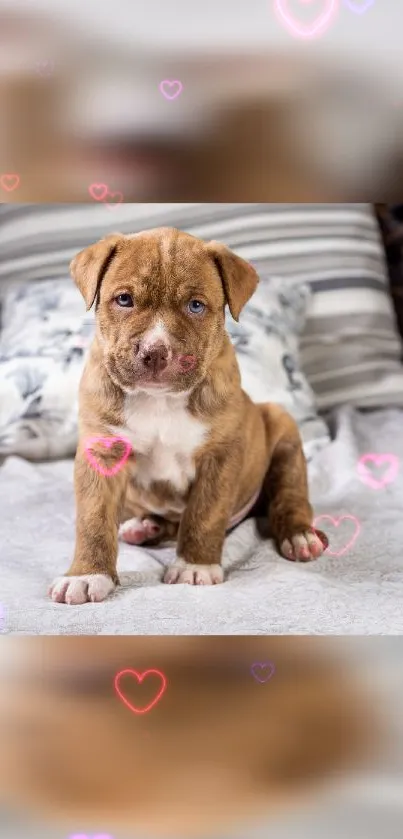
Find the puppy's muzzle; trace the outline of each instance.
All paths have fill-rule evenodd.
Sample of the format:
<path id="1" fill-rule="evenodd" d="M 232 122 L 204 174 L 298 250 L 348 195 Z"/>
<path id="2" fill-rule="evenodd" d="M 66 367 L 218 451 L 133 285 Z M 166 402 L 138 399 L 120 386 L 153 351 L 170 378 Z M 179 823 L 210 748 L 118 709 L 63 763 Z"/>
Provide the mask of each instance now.
<path id="1" fill-rule="evenodd" d="M 169 355 L 169 349 L 164 343 L 160 342 L 150 346 L 138 348 L 137 355 L 138 360 L 144 370 L 153 375 L 160 373 L 168 367 Z"/>

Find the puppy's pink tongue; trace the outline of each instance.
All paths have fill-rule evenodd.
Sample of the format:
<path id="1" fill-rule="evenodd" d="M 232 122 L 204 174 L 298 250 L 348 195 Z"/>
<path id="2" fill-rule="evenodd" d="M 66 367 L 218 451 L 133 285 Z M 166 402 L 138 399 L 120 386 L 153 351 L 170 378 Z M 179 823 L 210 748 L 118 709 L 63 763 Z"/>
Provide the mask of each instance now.
<path id="1" fill-rule="evenodd" d="M 178 355 L 178 361 L 180 366 L 183 371 L 186 372 L 192 369 L 196 366 L 197 360 L 194 355 Z"/>

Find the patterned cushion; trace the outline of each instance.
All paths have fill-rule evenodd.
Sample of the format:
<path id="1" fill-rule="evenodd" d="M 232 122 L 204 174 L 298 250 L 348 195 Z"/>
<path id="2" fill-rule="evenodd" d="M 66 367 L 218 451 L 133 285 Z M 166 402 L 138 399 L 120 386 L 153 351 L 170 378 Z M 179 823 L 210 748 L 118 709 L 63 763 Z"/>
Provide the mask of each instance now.
<path id="1" fill-rule="evenodd" d="M 0 454 L 14 453 L 34 459 L 58 457 L 73 453 L 76 445 L 77 426 L 78 388 L 83 366 L 85 352 L 91 342 L 94 326 L 92 313 L 86 315 L 81 298 L 72 282 L 67 279 L 37 281 L 22 284 L 9 290 L 3 305 L 4 324 L 0 344 Z"/>
<path id="2" fill-rule="evenodd" d="M 288 410 L 298 423 L 308 459 L 330 439 L 327 427 L 317 414 L 314 394 L 300 368 L 299 361 L 299 339 L 306 322 L 306 314 L 311 295 L 309 286 L 288 287 L 284 285 L 282 278 L 267 278 L 262 280 L 255 294 L 246 306 L 238 324 L 227 313 L 226 326 L 236 350 L 241 373 L 243 388 L 255 402 L 271 401 L 279 403 Z"/>
<path id="3" fill-rule="evenodd" d="M 70 279 L 34 281 L 9 290 L 4 305 L 5 323 L 0 348 L 0 454 L 16 453 L 31 459 L 41 459 L 73 454 L 76 446 L 77 420 L 77 393 L 85 357 L 94 331 L 94 313 L 86 313 L 81 298 Z M 304 325 L 310 290 L 306 286 L 284 289 L 282 281 L 273 279 L 265 281 L 245 310 L 241 324 L 236 324 L 228 314 L 227 325 L 238 355 L 243 382 L 248 393 L 257 401 L 272 400 L 284 405 L 293 414 L 300 425 L 308 457 L 329 439 L 326 427 L 316 415 L 313 394 L 298 366 L 298 337 Z"/>

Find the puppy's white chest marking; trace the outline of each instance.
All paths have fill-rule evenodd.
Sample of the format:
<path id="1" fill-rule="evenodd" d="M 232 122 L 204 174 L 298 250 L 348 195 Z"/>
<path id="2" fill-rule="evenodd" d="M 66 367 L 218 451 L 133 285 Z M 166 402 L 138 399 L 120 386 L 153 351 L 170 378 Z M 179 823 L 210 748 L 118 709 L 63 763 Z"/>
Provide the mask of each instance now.
<path id="1" fill-rule="evenodd" d="M 126 396 L 124 412 L 125 417 L 124 428 L 114 429 L 114 433 L 121 433 L 131 441 L 136 458 L 136 481 L 147 490 L 154 481 L 169 481 L 178 492 L 185 492 L 195 476 L 194 454 L 207 435 L 207 426 L 192 416 L 187 409 L 188 395 L 163 395 L 141 392 Z"/>

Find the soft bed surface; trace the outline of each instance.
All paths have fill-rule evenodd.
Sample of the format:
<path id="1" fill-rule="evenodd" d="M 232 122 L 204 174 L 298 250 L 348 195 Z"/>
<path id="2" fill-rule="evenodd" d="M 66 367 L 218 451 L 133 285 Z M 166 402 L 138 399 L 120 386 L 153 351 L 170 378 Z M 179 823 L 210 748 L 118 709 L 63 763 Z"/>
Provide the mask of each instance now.
<path id="1" fill-rule="evenodd" d="M 326 554 L 319 561 L 305 565 L 292 563 L 278 556 L 271 542 L 262 542 L 256 534 L 253 520 L 243 523 L 227 540 L 225 554 L 226 582 L 214 587 L 167 586 L 161 583 L 163 568 L 174 556 L 171 549 L 149 551 L 121 545 L 118 565 L 122 586 L 105 603 L 70 606 L 51 603 L 46 590 L 54 577 L 68 570 L 74 547 L 73 461 L 34 465 L 14 456 L 6 459 L 0 469 L 1 548 L 1 581 L 0 602 L 4 615 L 0 632 L 26 635 L 57 634 L 141 635 L 146 634 L 390 634 L 403 633 L 403 411 L 397 409 L 363 413 L 343 407 L 332 418 L 335 440 L 309 463 L 311 494 L 316 516 L 327 514 L 335 521 L 323 520 L 317 525 L 328 532 L 334 557 Z M 358 459 L 367 454 L 393 454 L 397 475 L 382 487 L 374 488 L 359 478 Z M 369 471 L 381 483 L 388 469 L 387 463 Z"/>

